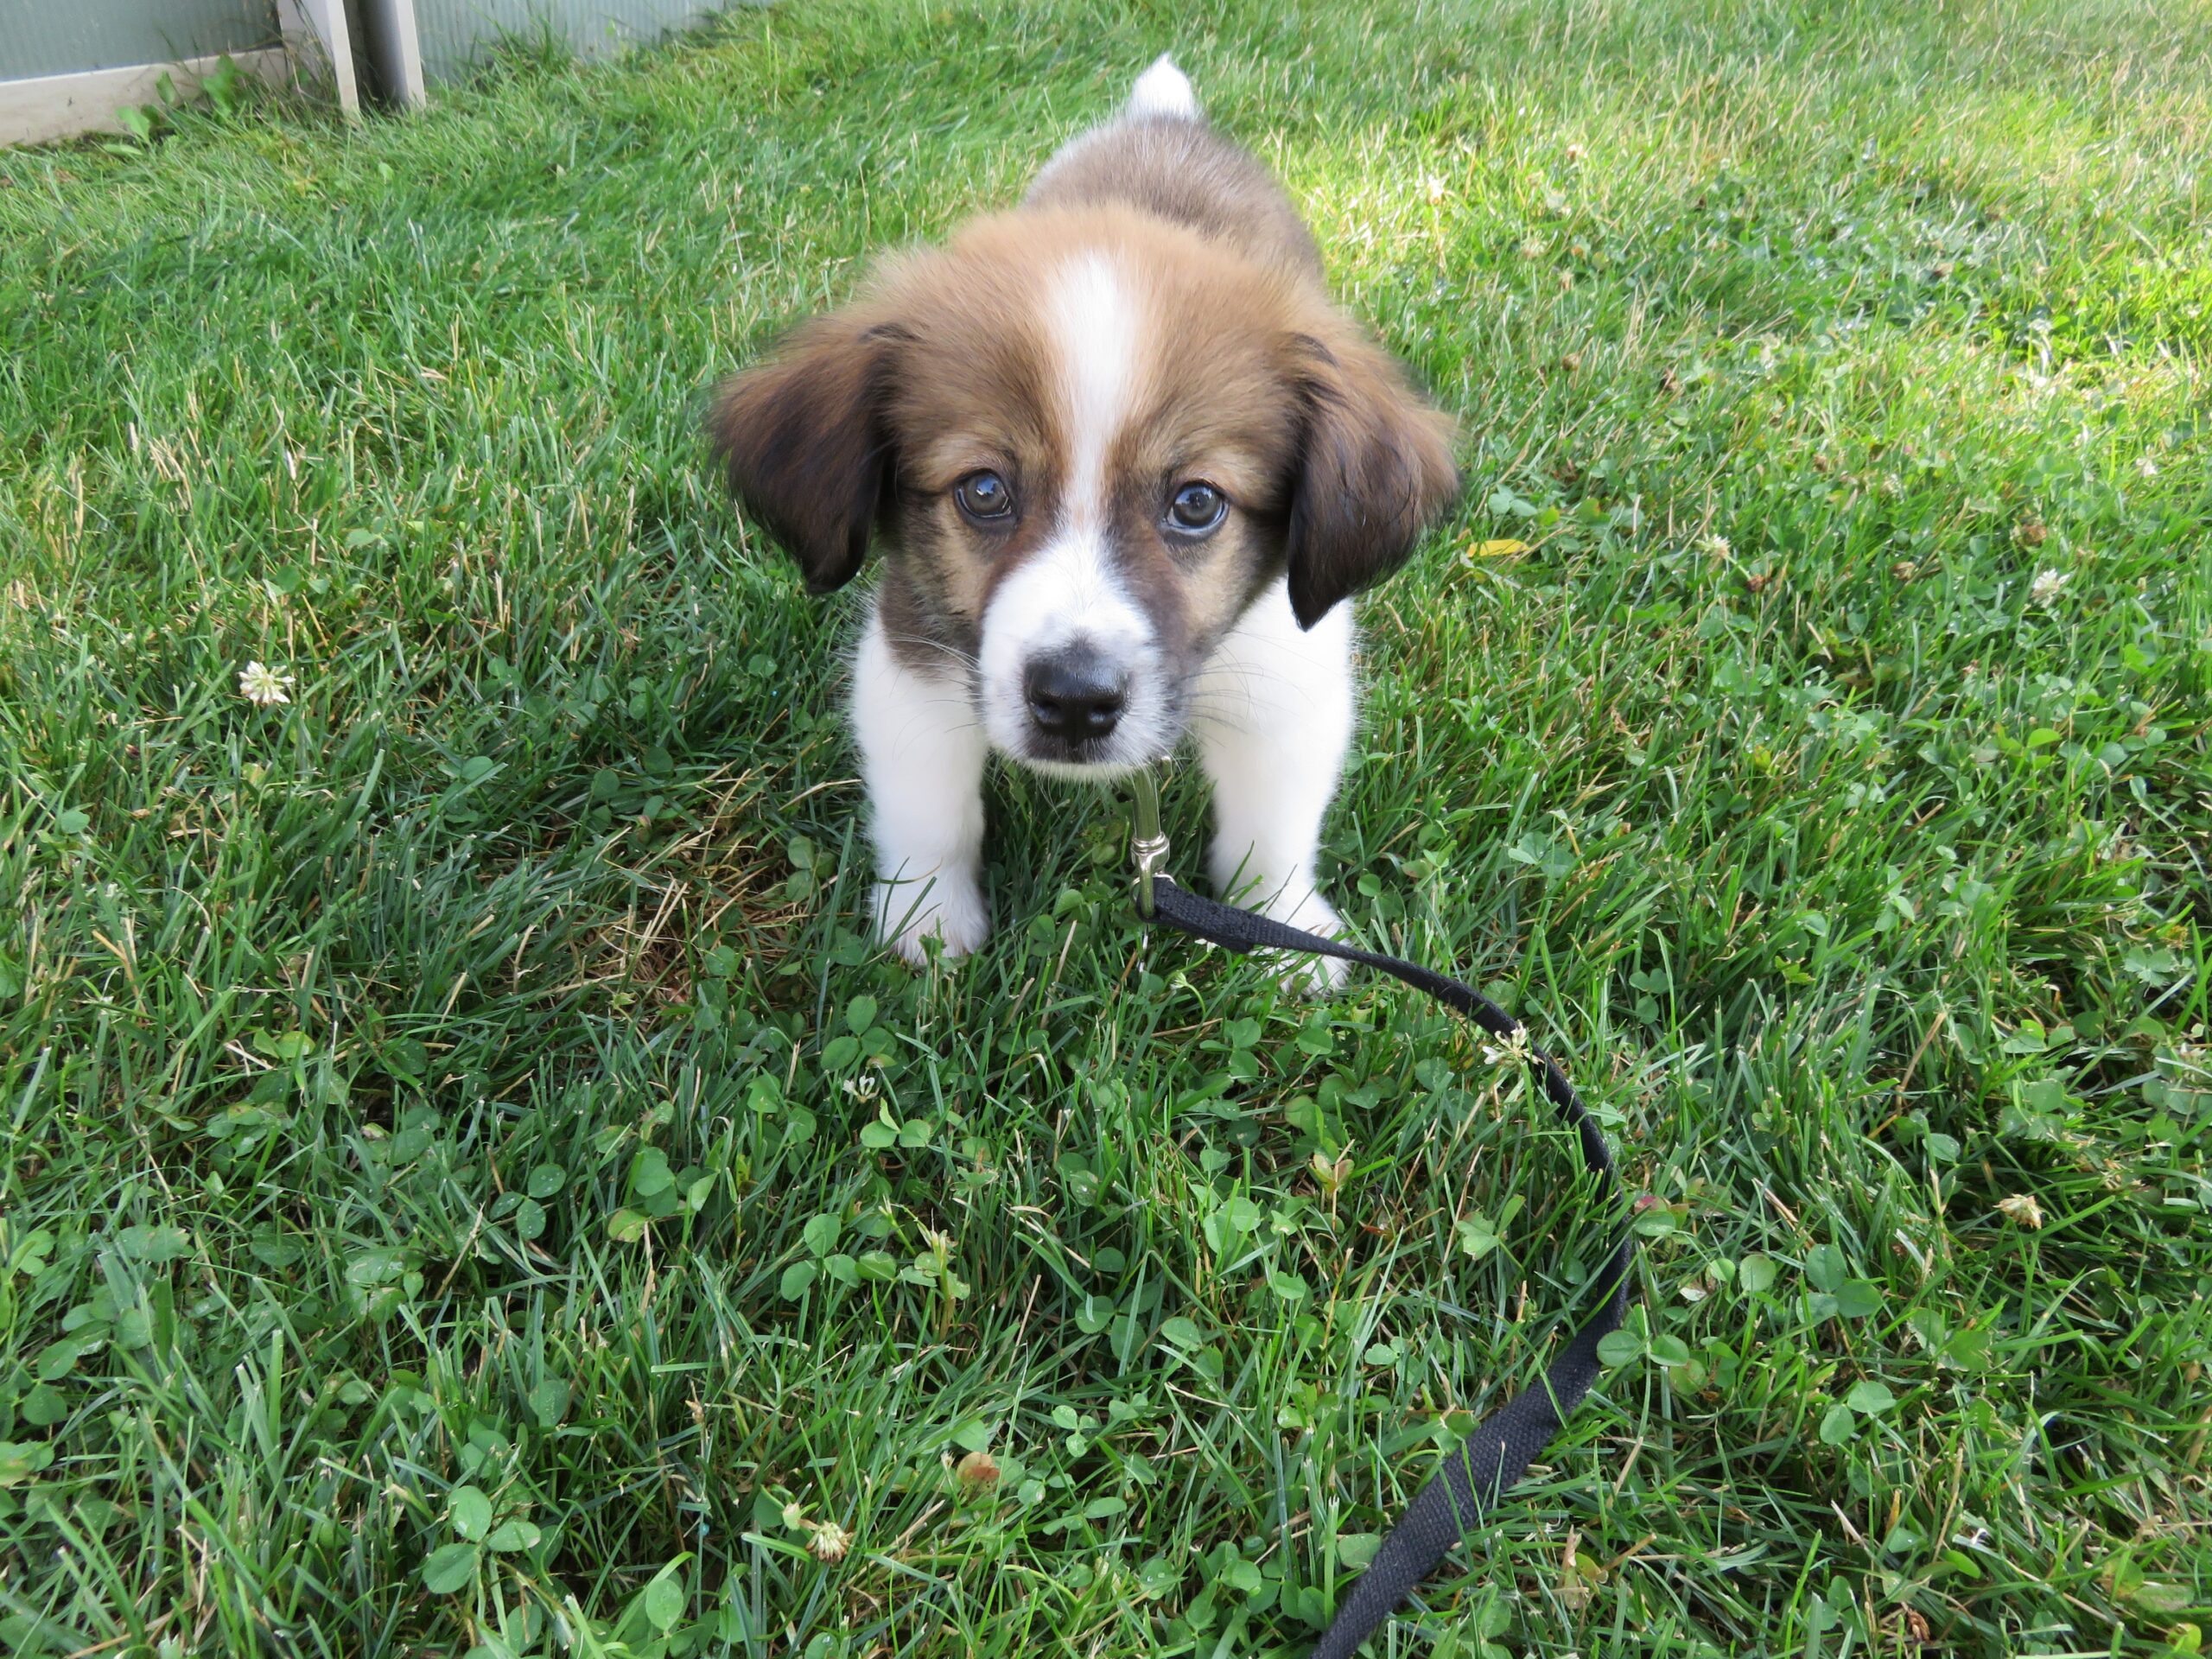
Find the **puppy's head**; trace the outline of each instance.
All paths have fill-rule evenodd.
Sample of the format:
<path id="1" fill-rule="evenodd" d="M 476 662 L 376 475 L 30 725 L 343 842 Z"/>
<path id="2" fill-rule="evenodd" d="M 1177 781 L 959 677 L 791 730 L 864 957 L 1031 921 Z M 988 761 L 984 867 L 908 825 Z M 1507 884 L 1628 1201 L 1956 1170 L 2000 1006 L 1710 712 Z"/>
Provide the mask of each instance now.
<path id="1" fill-rule="evenodd" d="M 1107 776 L 1161 756 L 1181 735 L 1193 677 L 1265 585 L 1283 577 L 1301 626 L 1395 569 L 1457 490 L 1446 421 L 1414 396 L 1394 365 L 1296 274 L 1262 269 L 1192 232 L 1136 213 L 1091 210 L 1019 213 L 977 223 L 943 251 L 907 257 L 847 309 L 807 325 L 779 356 L 721 388 L 709 423 L 735 493 L 823 593 L 852 579 L 873 540 L 887 552 L 880 612 L 892 649 L 916 672 L 962 685 L 997 747 L 1040 770 Z"/>

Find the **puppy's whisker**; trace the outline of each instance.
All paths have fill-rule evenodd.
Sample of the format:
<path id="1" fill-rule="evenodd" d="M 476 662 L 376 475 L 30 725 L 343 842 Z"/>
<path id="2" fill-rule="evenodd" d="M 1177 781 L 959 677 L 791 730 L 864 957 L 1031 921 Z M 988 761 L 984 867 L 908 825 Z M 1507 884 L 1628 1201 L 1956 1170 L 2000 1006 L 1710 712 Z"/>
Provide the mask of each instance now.
<path id="1" fill-rule="evenodd" d="M 894 646 L 913 647 L 938 652 L 969 670 L 980 672 L 981 664 L 976 657 L 947 643 L 925 637 L 908 634 L 893 634 L 887 632 L 885 639 Z"/>
<path id="2" fill-rule="evenodd" d="M 961 708 L 969 715 L 966 720 L 947 722 L 933 729 L 957 732 L 981 729 L 982 722 L 974 711 L 972 705 L 959 698 L 946 697 L 919 700 L 914 706 L 920 708 Z"/>
<path id="3" fill-rule="evenodd" d="M 1193 693 L 1193 698 L 1219 699 L 1234 695 L 1256 709 L 1265 702 L 1279 708 L 1289 706 L 1309 709 L 1317 706 L 1317 696 L 1313 686 L 1287 677 L 1268 672 L 1240 671 L 1226 676 L 1215 675 L 1216 683 Z M 1234 684 L 1218 683 L 1225 678 Z"/>
<path id="4" fill-rule="evenodd" d="M 1209 700 L 1193 701 L 1190 712 L 1193 724 L 1243 737 L 1254 736 L 1260 729 L 1255 709 L 1249 704 L 1232 705 Z"/>

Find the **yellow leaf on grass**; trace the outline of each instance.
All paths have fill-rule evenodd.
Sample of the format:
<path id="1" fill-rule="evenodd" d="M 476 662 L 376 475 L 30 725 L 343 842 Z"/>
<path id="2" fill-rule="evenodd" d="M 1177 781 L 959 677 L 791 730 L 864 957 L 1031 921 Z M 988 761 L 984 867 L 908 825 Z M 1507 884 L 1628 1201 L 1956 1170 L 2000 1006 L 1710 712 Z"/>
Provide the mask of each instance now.
<path id="1" fill-rule="evenodd" d="M 1530 550 L 1529 543 L 1514 538 L 1499 538 L 1470 543 L 1465 554 L 1467 559 L 1506 557 L 1522 555 Z"/>

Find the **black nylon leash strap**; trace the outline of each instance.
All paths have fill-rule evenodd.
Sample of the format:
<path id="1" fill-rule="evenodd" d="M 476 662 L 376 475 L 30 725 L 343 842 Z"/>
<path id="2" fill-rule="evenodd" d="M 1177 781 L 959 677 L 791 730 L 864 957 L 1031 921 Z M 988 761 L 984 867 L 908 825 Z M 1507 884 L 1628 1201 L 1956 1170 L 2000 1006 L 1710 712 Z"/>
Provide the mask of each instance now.
<path id="1" fill-rule="evenodd" d="M 1600 1281 L 1610 1287 L 1605 1302 L 1550 1362 L 1541 1382 L 1513 1397 L 1476 1426 L 1388 1533 L 1368 1569 L 1356 1582 L 1313 1651 L 1311 1659 L 1349 1659 L 1518 1479 L 1586 1395 L 1599 1373 L 1598 1344 L 1625 1320 L 1635 1249 L 1634 1236 L 1624 1224 Z M 1156 919 L 1238 953 L 1261 949 L 1320 955 L 1368 965 L 1426 993 L 1501 1039 L 1518 1037 L 1522 1027 L 1497 1005 L 1463 982 L 1408 962 L 1315 935 L 1189 892 L 1163 876 L 1154 876 L 1152 893 Z M 1621 1191 L 1611 1153 L 1597 1123 L 1556 1062 L 1532 1047 L 1528 1052 L 1547 1097 L 1577 1133 L 1584 1166 L 1599 1176 L 1606 1200 Z"/>

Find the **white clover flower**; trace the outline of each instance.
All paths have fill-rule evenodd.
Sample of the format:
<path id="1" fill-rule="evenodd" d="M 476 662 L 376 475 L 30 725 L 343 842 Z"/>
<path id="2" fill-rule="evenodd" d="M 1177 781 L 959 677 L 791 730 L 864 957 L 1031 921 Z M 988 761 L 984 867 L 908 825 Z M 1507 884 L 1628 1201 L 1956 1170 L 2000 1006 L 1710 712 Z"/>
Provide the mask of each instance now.
<path id="1" fill-rule="evenodd" d="M 1526 1029 L 1517 1029 L 1500 1044 L 1484 1043 L 1481 1046 L 1482 1056 L 1486 1064 L 1497 1065 L 1509 1061 L 1524 1065 L 1532 1058 Z"/>
<path id="2" fill-rule="evenodd" d="M 1698 550 L 1710 557 L 1725 558 L 1730 556 L 1732 550 L 1731 543 L 1725 537 L 1716 533 L 1708 533 L 1700 537 L 1696 544 Z"/>
<path id="3" fill-rule="evenodd" d="M 2070 575 L 2046 568 L 2035 577 L 2030 588 L 2030 595 L 2034 603 L 2047 608 L 2055 604 L 2063 588 L 2070 580 Z"/>
<path id="4" fill-rule="evenodd" d="M 289 703 L 290 699 L 289 688 L 295 683 L 295 676 L 276 670 L 258 661 L 250 661 L 238 676 L 238 695 L 257 706 L 264 707 Z"/>
<path id="5" fill-rule="evenodd" d="M 2147 454 L 2136 460 L 2135 469 L 2139 475 L 2146 479 L 2157 477 L 2161 471 L 2155 459 Z"/>
<path id="6" fill-rule="evenodd" d="M 2030 1230 L 2039 1230 L 2044 1224 L 2044 1214 L 2036 1198 L 2031 1194 L 2013 1194 L 1999 1200 L 1997 1206 L 1999 1211 L 2017 1224 Z"/>

